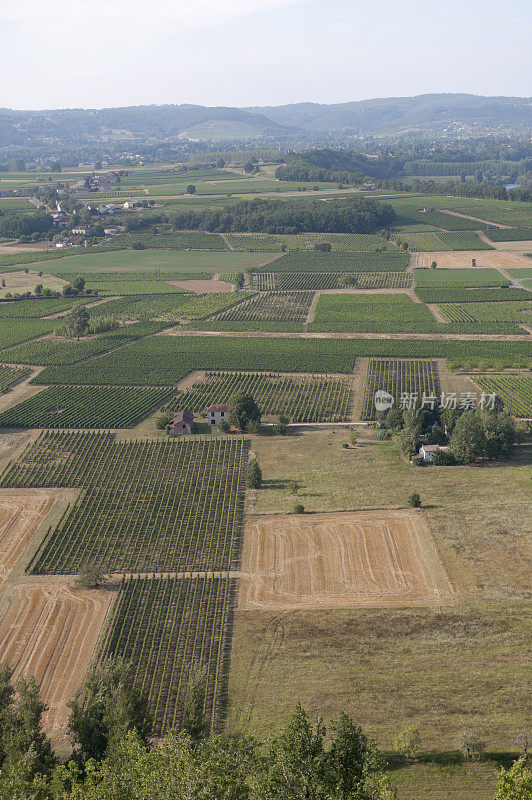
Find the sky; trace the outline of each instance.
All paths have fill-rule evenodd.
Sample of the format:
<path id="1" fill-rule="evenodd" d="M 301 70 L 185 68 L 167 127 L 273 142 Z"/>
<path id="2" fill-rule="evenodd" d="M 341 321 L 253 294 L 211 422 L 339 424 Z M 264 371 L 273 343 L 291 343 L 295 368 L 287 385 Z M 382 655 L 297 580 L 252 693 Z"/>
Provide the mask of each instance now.
<path id="1" fill-rule="evenodd" d="M 463 92 L 487 95 L 531 96 L 530 3 L 526 0 L 373 0 L 150 0 L 55 0 L 0 0 L 0 107 L 20 109 L 91 108 L 163 103 L 238 106 L 264 106 L 306 101 L 326 103 L 437 92 Z"/>

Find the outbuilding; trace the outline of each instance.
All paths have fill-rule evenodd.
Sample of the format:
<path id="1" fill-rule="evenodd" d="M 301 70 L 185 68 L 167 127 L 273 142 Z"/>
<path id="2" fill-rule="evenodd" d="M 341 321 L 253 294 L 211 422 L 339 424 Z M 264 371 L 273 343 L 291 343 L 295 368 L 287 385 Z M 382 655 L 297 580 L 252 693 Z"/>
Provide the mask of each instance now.
<path id="1" fill-rule="evenodd" d="M 423 444 L 419 450 L 419 456 L 423 458 L 423 461 L 427 462 L 431 462 L 433 459 L 435 454 L 447 450 L 448 448 L 444 446 L 443 447 L 437 444 L 432 445 L 428 444 Z"/>
<path id="2" fill-rule="evenodd" d="M 193 431 L 193 413 L 187 410 L 183 410 L 181 411 L 177 411 L 173 416 L 169 426 L 169 432 L 174 435 L 180 435 L 191 434 Z"/>
<path id="3" fill-rule="evenodd" d="M 210 426 L 220 425 L 223 421 L 228 421 L 230 408 L 230 405 L 226 404 L 214 404 L 206 409 L 206 413 L 208 422 Z"/>

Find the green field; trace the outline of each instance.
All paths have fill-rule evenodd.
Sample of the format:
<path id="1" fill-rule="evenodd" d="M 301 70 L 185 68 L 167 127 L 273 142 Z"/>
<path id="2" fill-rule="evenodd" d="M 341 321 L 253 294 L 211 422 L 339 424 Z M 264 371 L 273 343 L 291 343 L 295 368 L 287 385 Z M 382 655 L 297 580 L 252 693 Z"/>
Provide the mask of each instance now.
<path id="1" fill-rule="evenodd" d="M 466 287 L 487 286 L 499 287 L 509 285 L 509 282 L 498 270 L 489 268 L 483 269 L 466 268 L 462 269 L 449 269 L 439 268 L 435 269 L 419 268 L 414 271 L 416 289 L 419 287 L 441 288 L 445 287 L 462 286 Z"/>
<path id="2" fill-rule="evenodd" d="M 208 336 L 155 336 L 75 366 L 51 366 L 34 379 L 35 383 L 114 385 L 174 385 L 191 371 L 199 369 L 218 370 L 329 373 L 348 373 L 352 371 L 356 356 L 423 358 L 446 358 L 457 367 L 461 365 L 468 368 L 477 364 L 494 365 L 503 369 L 507 366 L 517 366 L 520 355 L 523 366 L 532 356 L 532 341 L 488 341 L 352 339 L 308 339 Z M 18 359 L 16 363 L 40 363 Z M 7 361 L 4 351 L 0 357 Z M 73 348 L 75 344 L 62 346 Z M 62 362 L 72 364 L 72 360 Z"/>
<path id="3" fill-rule="evenodd" d="M 46 265 L 46 271 L 53 273 L 81 273 L 117 271 L 144 272 L 157 269 L 167 272 L 200 273 L 238 272 L 263 266 L 273 259 L 273 255 L 265 253 L 248 253 L 197 251 L 183 251 L 146 249 L 144 250 L 121 250 L 92 254 L 82 254 L 67 257 L 52 265 Z"/>

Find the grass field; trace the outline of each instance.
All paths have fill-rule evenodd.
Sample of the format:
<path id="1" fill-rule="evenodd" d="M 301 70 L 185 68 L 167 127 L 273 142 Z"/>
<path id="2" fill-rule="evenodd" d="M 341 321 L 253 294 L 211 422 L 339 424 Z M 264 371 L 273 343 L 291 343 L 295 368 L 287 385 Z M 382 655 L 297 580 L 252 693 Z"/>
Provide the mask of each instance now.
<path id="1" fill-rule="evenodd" d="M 229 730 L 262 734 L 285 719 L 297 699 L 314 715 L 323 714 L 327 720 L 345 709 L 386 749 L 397 732 L 410 725 L 420 728 L 423 749 L 454 750 L 461 729 L 471 727 L 485 739 L 489 749 L 507 749 L 515 732 L 524 725 L 527 690 L 525 650 L 527 569 L 523 556 L 526 544 L 528 475 L 524 450 L 513 463 L 500 468 L 457 467 L 449 468 L 413 468 L 402 460 L 393 442 L 377 442 L 371 432 L 361 437 L 356 448 L 342 449 L 345 430 L 312 432 L 289 440 L 259 438 L 253 447 L 265 476 L 263 487 L 248 504 L 249 513 L 289 512 L 294 501 L 300 501 L 308 511 L 404 507 L 409 492 L 420 491 L 424 508 L 421 515 L 429 527 L 443 565 L 455 591 L 454 602 L 423 608 L 368 609 L 236 611 L 230 690 Z M 287 481 L 296 480 L 300 486 L 295 500 L 288 490 Z"/>
<path id="2" fill-rule="evenodd" d="M 143 250 L 122 250 L 91 254 L 83 254 L 66 257 L 44 267 L 46 272 L 63 273 L 80 273 L 120 271 L 125 272 L 142 272 L 158 270 L 162 272 L 189 273 L 199 273 L 238 272 L 263 266 L 272 260 L 272 254 L 262 253 L 247 253 L 204 251 L 181 251 L 153 249 Z"/>

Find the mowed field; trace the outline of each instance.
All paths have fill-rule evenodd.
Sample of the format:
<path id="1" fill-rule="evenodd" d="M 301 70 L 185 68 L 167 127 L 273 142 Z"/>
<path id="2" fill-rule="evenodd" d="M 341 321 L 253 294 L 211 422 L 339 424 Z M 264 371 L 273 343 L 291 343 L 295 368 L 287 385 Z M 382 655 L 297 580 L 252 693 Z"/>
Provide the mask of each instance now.
<path id="1" fill-rule="evenodd" d="M 40 685 L 41 697 L 49 707 L 43 718 L 44 728 L 55 737 L 65 736 L 69 713 L 67 703 L 82 685 L 98 644 L 109 605 L 115 594 L 109 590 L 83 590 L 74 588 L 71 582 L 29 579 L 20 582 L 11 596 L 8 607 L 0 622 L 0 661 L 9 663 L 14 671 L 14 678 L 35 676 Z"/>
<path id="2" fill-rule="evenodd" d="M 403 511 L 369 511 L 350 513 L 255 517 L 248 521 L 245 533 L 238 607 L 242 610 L 257 608 L 287 610 L 302 608 L 327 608 L 363 605 L 407 605 L 440 600 L 451 592 L 450 585 L 444 575 L 425 523 L 419 513 Z"/>

